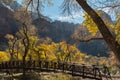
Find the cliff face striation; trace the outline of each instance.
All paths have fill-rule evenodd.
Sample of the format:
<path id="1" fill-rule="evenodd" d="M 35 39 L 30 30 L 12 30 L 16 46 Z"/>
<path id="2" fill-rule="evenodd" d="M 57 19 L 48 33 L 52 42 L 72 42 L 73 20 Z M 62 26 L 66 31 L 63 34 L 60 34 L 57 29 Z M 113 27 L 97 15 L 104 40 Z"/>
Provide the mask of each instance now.
<path id="1" fill-rule="evenodd" d="M 3 37 L 7 34 L 13 34 L 18 30 L 17 26 L 18 26 L 16 21 L 15 20 L 13 14 L 15 13 L 13 12 L 6 7 L 0 3 L 0 44 L 5 44 L 6 42 L 5 38 Z"/>
<path id="2" fill-rule="evenodd" d="M 79 32 L 78 28 L 79 29 L 78 27 L 80 27 L 80 31 L 82 26 L 82 25 L 65 22 L 57 21 L 52 22 L 43 18 L 38 18 L 33 20 L 33 25 L 35 25 L 37 27 L 39 35 L 41 36 L 39 37 L 50 37 L 54 42 L 67 41 L 67 42 L 72 44 L 76 43 L 76 40 L 72 39 L 71 40 L 71 35 L 72 37 L 76 30 L 76 28 Z M 7 40 L 5 39 L 5 35 L 8 34 L 14 34 L 18 31 L 19 25 L 14 18 L 14 10 L 17 10 L 16 9 L 15 7 L 15 9 L 14 8 L 17 3 L 14 2 L 14 3 L 9 6 L 12 8 L 13 8 L 13 10 L 10 9 L 4 5 L 0 3 L 0 50 L 5 50 L 5 46 L 3 45 L 7 45 Z M 92 40 L 94 41 L 86 42 L 79 42 L 78 44 L 78 48 L 83 52 L 87 54 L 96 55 L 99 53 L 100 54 L 103 56 L 106 56 L 107 50 L 108 52 L 108 47 L 104 40 Z M 110 16 L 104 15 L 105 20 L 108 17 L 109 20 L 111 19 L 109 17 Z M 85 30 L 87 29 L 82 29 Z M 19 7 L 21 7 L 20 5 Z M 108 21 L 110 22 L 111 22 L 111 21 Z M 84 32 L 83 30 L 82 32 Z"/>

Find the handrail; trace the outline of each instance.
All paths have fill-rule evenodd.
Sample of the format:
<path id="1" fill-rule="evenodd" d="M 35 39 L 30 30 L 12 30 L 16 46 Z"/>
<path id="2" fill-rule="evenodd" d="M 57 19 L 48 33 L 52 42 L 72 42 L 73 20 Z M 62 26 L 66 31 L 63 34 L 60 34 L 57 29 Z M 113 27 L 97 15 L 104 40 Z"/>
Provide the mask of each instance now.
<path id="1" fill-rule="evenodd" d="M 85 78 L 95 79 L 98 80 L 102 80 L 102 78 L 112 79 L 110 78 L 112 78 L 108 69 L 106 66 L 101 67 L 100 65 L 100 67 L 96 65 L 91 65 L 93 66 L 88 65 L 75 63 L 63 62 L 52 61 L 44 60 L 34 61 L 36 60 L 29 60 L 31 61 L 26 61 L 25 64 L 24 68 L 23 67 L 23 61 L 11 61 L 1 62 L 0 64 L 0 68 L 1 70 L 4 69 L 25 69 L 30 70 L 30 69 L 44 71 L 51 72 L 49 71 L 56 72 L 60 72 L 58 71 L 65 73 L 70 74 L 74 76 L 79 76 Z"/>

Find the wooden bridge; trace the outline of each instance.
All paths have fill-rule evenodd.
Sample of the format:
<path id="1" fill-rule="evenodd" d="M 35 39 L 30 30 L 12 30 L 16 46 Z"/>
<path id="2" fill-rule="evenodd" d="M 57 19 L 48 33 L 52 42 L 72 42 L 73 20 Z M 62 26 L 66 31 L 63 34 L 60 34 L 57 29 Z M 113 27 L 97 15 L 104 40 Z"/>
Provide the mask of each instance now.
<path id="1" fill-rule="evenodd" d="M 21 61 L 15 61 L 1 62 L 0 64 L 0 68 L 1 72 L 3 70 L 14 69 L 18 70 L 18 69 L 33 70 L 39 70 L 41 72 L 61 72 L 73 75 L 74 76 L 79 76 L 83 78 L 88 78 L 98 80 L 102 80 L 104 78 L 108 79 L 106 80 L 110 79 L 111 80 L 111 78 L 108 68 L 105 66 L 102 67 L 101 65 L 101 67 L 96 65 L 89 66 L 82 64 L 75 63 L 61 62 L 49 61 L 43 60 L 39 60 L 41 61 L 26 61 L 26 63 L 25 63 L 26 65 L 25 64 L 23 68 L 23 62 Z"/>

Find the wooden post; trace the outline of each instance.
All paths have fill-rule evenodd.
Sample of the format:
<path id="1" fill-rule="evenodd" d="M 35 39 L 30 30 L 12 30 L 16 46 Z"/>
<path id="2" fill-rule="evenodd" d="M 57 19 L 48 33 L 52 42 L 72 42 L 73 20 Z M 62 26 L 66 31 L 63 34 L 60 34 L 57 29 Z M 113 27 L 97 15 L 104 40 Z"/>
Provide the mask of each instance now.
<path id="1" fill-rule="evenodd" d="M 11 68 L 11 61 L 9 61 L 8 64 L 9 64 L 9 68 Z"/>
<path id="2" fill-rule="evenodd" d="M 56 72 L 57 63 L 55 61 L 54 64 L 54 72 Z"/>
<path id="3" fill-rule="evenodd" d="M 15 67 L 15 61 L 12 61 L 12 66 L 13 64 L 12 69 Z"/>
<path id="4" fill-rule="evenodd" d="M 45 67 L 48 72 L 48 70 L 49 64 L 48 66 L 49 62 L 47 61 L 45 61 Z"/>
<path id="5" fill-rule="evenodd" d="M 84 79 L 85 77 L 85 66 L 86 65 L 82 64 L 82 69 L 83 67 L 82 72 L 83 73 L 82 76 Z"/>
<path id="6" fill-rule="evenodd" d="M 0 69 L 2 69 L 2 63 L 0 63 Z"/>
<path id="7" fill-rule="evenodd" d="M 112 80 L 109 70 L 107 66 L 103 66 L 104 70 L 104 74 L 106 75 L 106 78 L 110 78 Z"/>
<path id="8" fill-rule="evenodd" d="M 65 63 L 63 63 L 62 65 L 63 73 L 65 68 Z"/>
<path id="9" fill-rule="evenodd" d="M 8 65 L 6 61 L 5 64 L 6 69 L 8 69 Z"/>
<path id="10" fill-rule="evenodd" d="M 72 71 L 71 69 L 72 73 L 72 76 L 74 76 L 75 66 L 75 64 L 73 64 L 71 65 L 72 69 L 71 67 Z"/>
<path id="11" fill-rule="evenodd" d="M 39 64 L 40 71 L 42 68 L 42 61 L 40 59 Z"/>
<path id="12" fill-rule="evenodd" d="M 19 64 L 20 61 L 15 62 L 17 63 L 17 68 L 21 67 L 20 66 L 20 62 Z"/>
<path id="13" fill-rule="evenodd" d="M 93 65 L 93 74 L 96 79 L 97 72 L 96 74 L 96 67 L 97 66 Z"/>
<path id="14" fill-rule="evenodd" d="M 100 80 L 102 80 L 102 76 L 99 68 L 97 68 L 97 72 L 98 70 Z"/>
<path id="15" fill-rule="evenodd" d="M 33 64 L 33 68 L 35 68 L 36 64 L 35 65 L 36 61 L 34 59 Z"/>

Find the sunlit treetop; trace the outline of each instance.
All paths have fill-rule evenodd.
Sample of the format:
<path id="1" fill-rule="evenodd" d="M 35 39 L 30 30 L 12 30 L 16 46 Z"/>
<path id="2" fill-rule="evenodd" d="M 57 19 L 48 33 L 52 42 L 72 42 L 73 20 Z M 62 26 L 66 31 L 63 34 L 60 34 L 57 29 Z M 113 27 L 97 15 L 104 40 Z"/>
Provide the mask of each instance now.
<path id="1" fill-rule="evenodd" d="M 85 18 L 84 23 L 83 21 L 83 26 L 86 26 L 90 33 L 92 33 L 93 36 L 95 36 L 98 30 L 98 27 L 97 26 L 92 19 L 86 12 L 83 17 Z M 98 15 L 102 18 L 104 22 L 109 28 L 113 29 L 115 27 L 113 23 L 109 21 L 107 17 L 103 18 L 105 17 L 102 15 L 107 14 L 102 12 L 104 11 L 99 10 L 97 11 L 96 11 Z M 111 18 L 110 17 L 110 19 L 111 19 Z"/>
<path id="2" fill-rule="evenodd" d="M 104 23 L 107 25 L 110 30 L 111 31 L 113 32 L 110 32 L 114 34 L 117 36 L 115 36 L 117 41 L 119 42 L 120 40 L 120 15 L 117 15 L 116 24 L 111 23 L 103 19 Z M 87 13 L 84 15 L 85 21 L 84 19 L 83 25 L 86 26 L 90 33 L 92 33 L 93 36 L 95 36 L 98 31 L 99 31 L 97 26 L 89 15 Z M 99 11 L 97 12 L 99 16 L 101 16 L 101 12 Z"/>
<path id="3" fill-rule="evenodd" d="M 117 36 L 116 39 L 118 41 L 120 41 L 120 15 L 118 15 L 117 20 L 115 27 L 115 32 Z"/>

